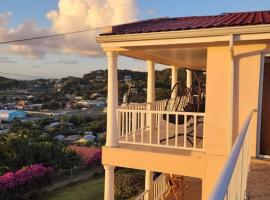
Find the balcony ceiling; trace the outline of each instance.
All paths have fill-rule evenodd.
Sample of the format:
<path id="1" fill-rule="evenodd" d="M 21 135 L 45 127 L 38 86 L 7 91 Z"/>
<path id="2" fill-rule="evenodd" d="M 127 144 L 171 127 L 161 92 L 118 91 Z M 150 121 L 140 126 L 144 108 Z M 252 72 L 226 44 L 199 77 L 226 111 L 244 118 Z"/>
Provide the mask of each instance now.
<path id="1" fill-rule="evenodd" d="M 206 67 L 207 55 L 207 49 L 203 47 L 197 48 L 192 47 L 190 48 L 168 47 L 164 47 L 158 46 L 160 47 L 143 47 L 129 48 L 125 51 L 120 52 L 121 55 L 130 57 L 138 59 L 145 60 L 149 59 L 154 61 L 158 63 L 170 66 L 172 65 L 180 67 L 184 67 L 194 69 L 205 69 Z"/>

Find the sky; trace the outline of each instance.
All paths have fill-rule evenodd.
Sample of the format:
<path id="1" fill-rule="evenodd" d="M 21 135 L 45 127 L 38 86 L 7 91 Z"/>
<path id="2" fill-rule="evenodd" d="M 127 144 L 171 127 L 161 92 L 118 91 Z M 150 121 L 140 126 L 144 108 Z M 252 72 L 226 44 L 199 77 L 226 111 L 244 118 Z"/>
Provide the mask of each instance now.
<path id="1" fill-rule="evenodd" d="M 187 1 L 175 0 L 45 0 L 41 1 L 33 0 L 0 0 L 0 42 L 11 40 L 65 32 L 84 29 L 91 27 L 99 27 L 112 25 L 150 18 L 165 17 L 186 16 L 218 14 L 226 12 L 248 11 L 261 10 L 270 10 L 270 0 L 191 0 Z M 34 41 L 31 41 L 9 45 L 0 45 L 0 76 L 22 79 L 33 79 L 37 77 L 52 78 L 59 78 L 69 76 L 73 76 L 80 77 L 84 74 L 96 69 L 106 69 L 106 58 L 95 39 L 99 32 L 93 31 L 90 33 L 83 33 L 70 36 Z M 119 57 L 119 68 L 145 71 L 145 62 L 129 58 Z M 8 75 L 3 73 L 26 75 L 22 76 Z"/>

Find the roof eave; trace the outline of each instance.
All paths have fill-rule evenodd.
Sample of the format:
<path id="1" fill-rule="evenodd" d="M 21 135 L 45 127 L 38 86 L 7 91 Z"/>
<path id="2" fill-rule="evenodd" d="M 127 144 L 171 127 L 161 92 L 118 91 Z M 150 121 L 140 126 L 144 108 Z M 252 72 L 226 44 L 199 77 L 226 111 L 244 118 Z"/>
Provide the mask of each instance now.
<path id="1" fill-rule="evenodd" d="M 196 29 L 189 30 L 171 31 L 155 32 L 145 33 L 123 34 L 118 35 L 114 35 L 98 36 L 97 38 L 97 42 L 102 43 L 120 42 L 137 41 L 149 40 L 170 39 L 183 38 L 206 37 L 217 36 L 234 35 L 251 34 L 266 33 L 270 33 L 270 24 L 266 24 L 268 25 L 250 25 L 246 26 L 224 27 L 218 28 Z"/>

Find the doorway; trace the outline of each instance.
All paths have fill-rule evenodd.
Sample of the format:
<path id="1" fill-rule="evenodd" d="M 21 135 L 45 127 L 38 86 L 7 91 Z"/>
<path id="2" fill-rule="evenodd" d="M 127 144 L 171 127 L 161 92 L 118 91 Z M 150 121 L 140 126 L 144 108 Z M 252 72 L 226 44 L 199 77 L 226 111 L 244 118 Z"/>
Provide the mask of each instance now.
<path id="1" fill-rule="evenodd" d="M 270 59 L 269 57 L 265 57 L 264 66 L 263 80 L 262 101 L 262 106 L 261 125 L 260 145 L 260 155 L 266 156 L 270 156 Z"/>

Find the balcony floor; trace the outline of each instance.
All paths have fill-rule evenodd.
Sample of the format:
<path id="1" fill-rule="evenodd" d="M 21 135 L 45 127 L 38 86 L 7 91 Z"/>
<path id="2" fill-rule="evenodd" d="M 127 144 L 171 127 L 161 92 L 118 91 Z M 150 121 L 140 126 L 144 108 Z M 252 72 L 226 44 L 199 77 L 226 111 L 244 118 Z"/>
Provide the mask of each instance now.
<path id="1" fill-rule="evenodd" d="M 252 159 L 251 164 L 251 171 L 249 174 L 247 188 L 247 196 L 249 200 L 269 200 L 270 198 L 270 160 L 254 159 Z"/>
<path id="2" fill-rule="evenodd" d="M 165 120 L 161 120 L 160 127 L 160 136 L 158 136 L 158 126 L 155 122 L 151 138 L 150 136 L 150 132 L 149 128 L 145 129 L 143 132 L 139 130 L 134 133 L 132 133 L 127 136 L 125 135 L 120 137 L 119 142 L 125 142 L 148 145 L 149 144 L 154 146 L 155 145 L 159 145 L 160 147 L 164 146 L 165 147 L 172 147 L 179 148 L 184 147 L 184 125 L 178 125 L 178 134 L 175 134 L 176 130 L 176 125 L 172 123 L 169 123 L 168 130 L 168 137 L 167 134 L 167 124 Z M 201 149 L 203 148 L 203 139 L 201 139 L 203 136 L 203 118 L 198 118 L 198 122 L 196 128 L 196 133 L 197 137 L 195 140 L 193 136 L 194 134 L 194 126 L 193 119 L 190 119 L 187 123 L 187 129 L 186 131 L 189 136 L 187 136 L 186 144 L 186 148 L 190 148 L 190 149 L 194 148 Z M 196 147 L 194 147 L 193 143 L 196 143 Z M 169 140 L 166 139 L 169 138 Z"/>

